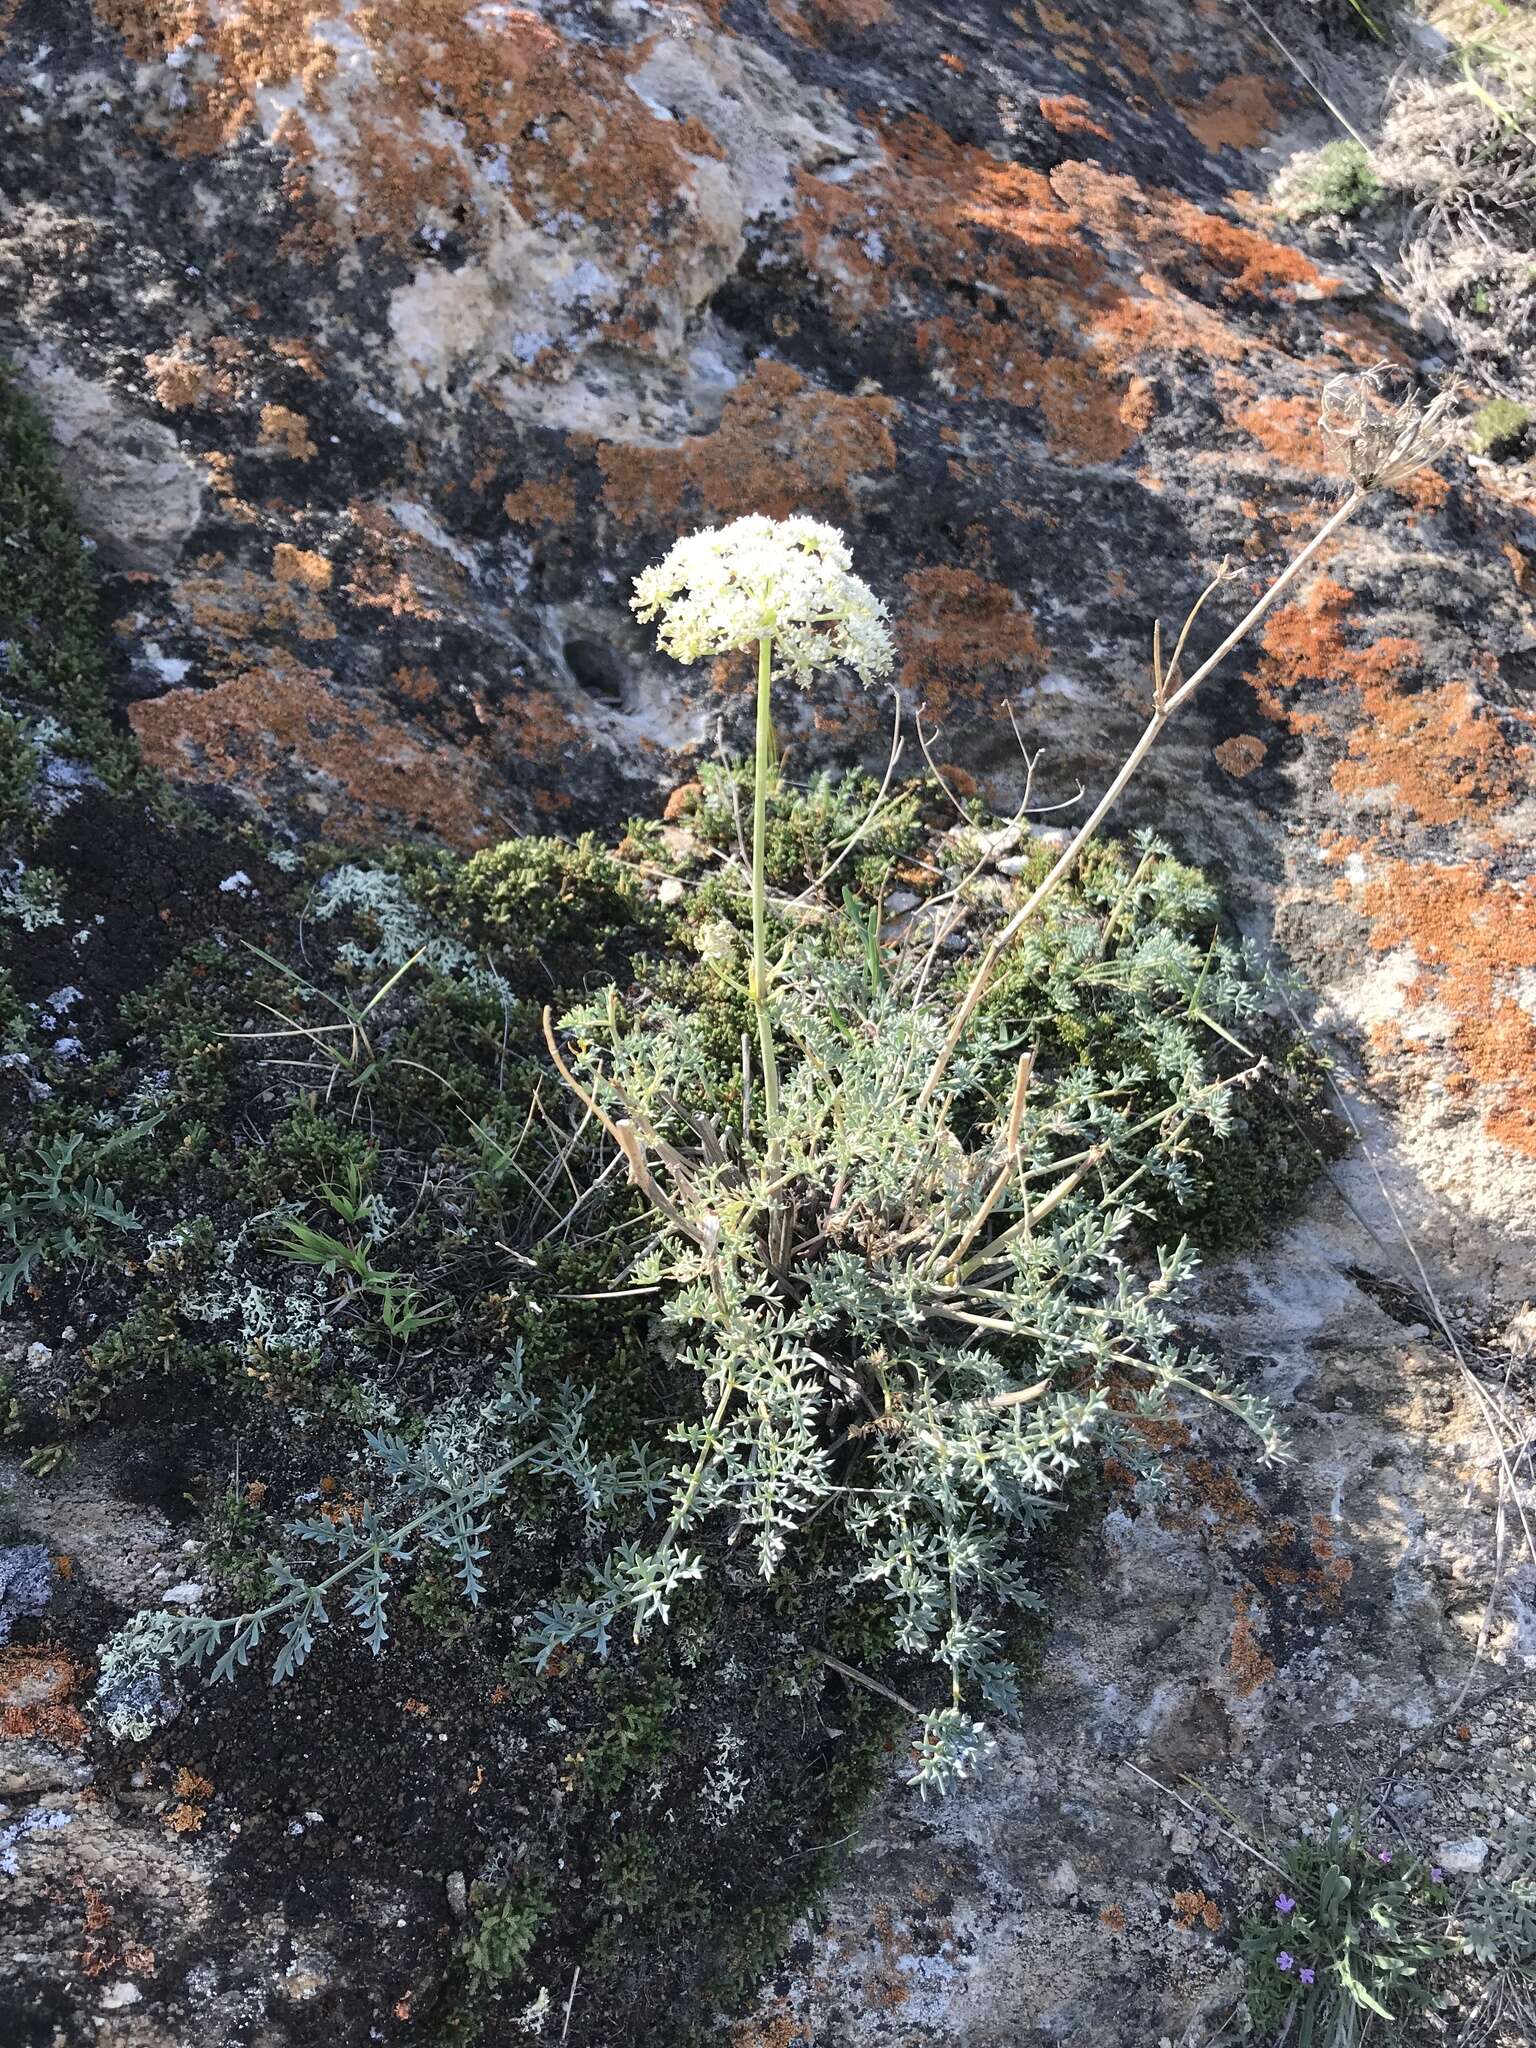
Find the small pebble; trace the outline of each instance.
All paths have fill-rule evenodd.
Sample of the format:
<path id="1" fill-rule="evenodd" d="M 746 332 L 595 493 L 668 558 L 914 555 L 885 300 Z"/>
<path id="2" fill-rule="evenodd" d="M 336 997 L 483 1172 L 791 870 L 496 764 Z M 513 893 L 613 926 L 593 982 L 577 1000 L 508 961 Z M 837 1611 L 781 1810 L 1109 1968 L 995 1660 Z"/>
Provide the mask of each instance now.
<path id="1" fill-rule="evenodd" d="M 1489 1841 L 1474 1835 L 1465 1839 L 1441 1843 L 1436 1852 L 1435 1863 L 1447 1873 L 1462 1875 L 1476 1875 L 1481 1873 L 1488 1860 L 1490 1849 Z"/>

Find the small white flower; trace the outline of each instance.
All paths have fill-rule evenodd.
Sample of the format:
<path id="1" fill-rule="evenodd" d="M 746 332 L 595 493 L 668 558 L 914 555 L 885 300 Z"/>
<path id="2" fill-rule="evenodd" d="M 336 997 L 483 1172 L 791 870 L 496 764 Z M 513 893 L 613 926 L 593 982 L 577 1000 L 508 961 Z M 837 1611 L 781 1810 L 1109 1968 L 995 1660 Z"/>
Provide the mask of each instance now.
<path id="1" fill-rule="evenodd" d="M 658 641 L 663 650 L 682 662 L 695 662 L 772 640 L 777 666 L 805 687 L 816 670 L 846 665 L 865 685 L 892 672 L 894 657 L 884 604 L 851 569 L 851 556 L 839 530 L 799 515 L 780 521 L 754 515 L 679 539 L 661 561 L 636 577 L 632 606 L 641 622 L 659 618 Z"/>
<path id="2" fill-rule="evenodd" d="M 698 928 L 694 935 L 694 945 L 703 961 L 713 963 L 730 961 L 735 955 L 740 943 L 740 937 L 736 929 L 728 920 L 722 918 L 709 921 Z"/>

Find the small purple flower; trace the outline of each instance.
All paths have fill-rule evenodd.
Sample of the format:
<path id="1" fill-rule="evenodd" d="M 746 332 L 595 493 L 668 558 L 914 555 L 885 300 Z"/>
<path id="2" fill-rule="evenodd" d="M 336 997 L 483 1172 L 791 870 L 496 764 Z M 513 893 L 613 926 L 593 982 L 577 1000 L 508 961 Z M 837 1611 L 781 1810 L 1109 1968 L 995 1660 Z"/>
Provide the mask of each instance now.
<path id="1" fill-rule="evenodd" d="M 1389 1849 L 1378 1852 L 1378 1860 L 1381 1865 L 1389 1865 L 1392 1861 L 1392 1853 Z"/>
<path id="2" fill-rule="evenodd" d="M 1431 1883 L 1438 1885 L 1443 1881 L 1443 1872 L 1442 1868 L 1438 1866 L 1433 1866 L 1430 1872 L 1430 1877 Z"/>
<path id="3" fill-rule="evenodd" d="M 1299 1973 L 1299 1980 L 1305 1986 L 1312 1986 L 1315 1981 L 1315 1969 L 1311 1967 L 1302 1967 Z"/>
<path id="4" fill-rule="evenodd" d="M 1288 1972 L 1293 1968 L 1295 1959 L 1288 1951 L 1281 1950 L 1276 1958 L 1276 1968 L 1283 1973 Z"/>
<path id="5" fill-rule="evenodd" d="M 1283 1916 L 1288 1915 L 1295 1910 L 1296 1901 L 1288 1895 L 1283 1893 L 1275 1899 L 1276 1912 Z"/>

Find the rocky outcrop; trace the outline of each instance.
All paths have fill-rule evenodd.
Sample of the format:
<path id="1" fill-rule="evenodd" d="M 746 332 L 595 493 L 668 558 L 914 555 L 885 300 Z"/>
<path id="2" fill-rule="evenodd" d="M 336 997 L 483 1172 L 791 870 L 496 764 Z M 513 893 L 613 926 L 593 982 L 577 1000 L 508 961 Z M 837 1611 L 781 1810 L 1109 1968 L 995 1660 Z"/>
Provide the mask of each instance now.
<path id="1" fill-rule="evenodd" d="M 444 9 L 23 1 L 5 40 L 4 343 L 55 420 L 84 513 L 100 538 L 124 704 L 153 761 L 298 833 L 430 833 L 468 847 L 524 824 L 572 825 L 646 804 L 738 708 L 726 680 L 663 668 L 626 612 L 627 577 L 685 526 L 796 505 L 840 520 L 902 625 L 904 695 L 1000 798 L 1019 773 L 1008 707 L 1060 792 L 1101 777 L 1144 698 L 1149 613 L 1177 613 L 1224 554 L 1256 585 L 1310 527 L 1333 481 L 1315 416 L 1326 379 L 1382 358 L 1413 366 L 1425 348 L 1357 251 L 1297 247 L 1261 197 L 1292 145 L 1326 133 L 1327 119 L 1252 20 L 1174 0 L 1108 22 L 1089 5 L 906 9 L 840 0 Z M 1519 847 L 1529 828 L 1533 515 L 1518 471 L 1456 461 L 1379 502 L 1170 747 L 1143 808 L 1177 818 L 1196 848 L 1295 898 L 1289 931 L 1309 973 L 1347 952 L 1354 1025 L 1452 1151 L 1474 1110 L 1517 1157 L 1536 1154 L 1536 1023 L 1528 996 L 1536 926 Z M 812 707 L 801 754 L 881 751 L 880 704 Z"/>

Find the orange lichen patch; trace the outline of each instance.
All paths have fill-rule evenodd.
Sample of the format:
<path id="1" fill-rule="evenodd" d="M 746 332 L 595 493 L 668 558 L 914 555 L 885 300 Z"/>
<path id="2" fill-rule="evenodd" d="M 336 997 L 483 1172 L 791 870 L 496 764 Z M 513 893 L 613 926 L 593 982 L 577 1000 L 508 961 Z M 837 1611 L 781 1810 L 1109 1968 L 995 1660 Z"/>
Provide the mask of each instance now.
<path id="1" fill-rule="evenodd" d="M 1180 1453 L 1166 1462 L 1165 1470 L 1169 1491 L 1158 1507 L 1158 1520 L 1167 1527 L 1189 1533 L 1200 1533 L 1215 1541 L 1226 1541 L 1256 1527 L 1261 1520 L 1261 1511 L 1231 1472 L 1202 1457 Z"/>
<path id="2" fill-rule="evenodd" d="M 1098 1917 L 1099 1923 L 1109 1931 L 1115 1933 L 1123 1933 L 1127 1926 L 1127 1916 L 1124 1908 L 1116 1904 L 1110 1904 L 1101 1908 Z"/>
<path id="3" fill-rule="evenodd" d="M 1260 146 L 1279 125 L 1281 117 L 1272 100 L 1270 82 L 1255 74 L 1239 74 L 1220 82 L 1196 105 L 1181 105 L 1179 111 L 1186 125 L 1207 150 L 1214 151 L 1224 147 L 1243 149 Z"/>
<path id="4" fill-rule="evenodd" d="M 309 435 L 309 422 L 305 416 L 285 406 L 268 403 L 261 408 L 258 447 L 265 453 L 279 453 L 297 461 L 306 462 L 316 454 L 316 445 Z"/>
<path id="5" fill-rule="evenodd" d="M 146 1945 L 130 1938 L 120 1938 L 114 1932 L 115 1913 L 102 1891 L 78 1876 L 74 1881 L 81 1894 L 84 1908 L 82 1928 L 83 1945 L 78 1958 L 80 1969 L 87 1977 L 96 1977 L 113 1968 L 129 1975 L 150 1975 L 156 1967 L 156 1953 Z"/>
<path id="6" fill-rule="evenodd" d="M 790 2013 L 784 2001 L 780 1998 L 769 2012 L 739 2021 L 731 2027 L 729 2036 L 730 2048 L 800 2048 L 800 2044 L 809 2044 L 811 2037 L 805 2024 Z"/>
<path id="7" fill-rule="evenodd" d="M 220 410 L 232 403 L 236 395 L 235 379 L 228 368 L 212 368 L 195 349 L 189 334 L 183 333 L 170 350 L 145 356 L 145 367 L 156 402 L 168 411 L 180 411 L 199 404 Z"/>
<path id="8" fill-rule="evenodd" d="M 207 1805 L 214 1793 L 214 1783 L 186 1766 L 177 1769 L 171 1788 L 175 1797 Z"/>
<path id="9" fill-rule="evenodd" d="M 279 583 L 298 583 L 309 590 L 317 592 L 328 588 L 333 580 L 333 566 L 327 558 L 317 552 L 302 550 L 288 543 L 279 543 L 273 553 L 273 575 Z"/>
<path id="10" fill-rule="evenodd" d="M 577 507 L 575 487 L 569 477 L 541 480 L 528 480 L 504 497 L 503 504 L 506 516 L 511 523 L 532 526 L 569 526 L 575 519 Z"/>
<path id="11" fill-rule="evenodd" d="M 1218 312 L 1184 295 L 1158 274 L 1144 270 L 1136 280 L 1136 292 L 1113 295 L 1087 313 L 1086 334 L 1110 361 L 1129 362 L 1149 352 L 1164 356 L 1191 350 L 1215 362 L 1236 362 L 1251 354 L 1256 343 Z"/>
<path id="12" fill-rule="evenodd" d="M 372 179 L 377 228 L 413 231 L 425 206 L 451 207 L 469 194 L 461 158 L 447 161 L 430 136 L 446 109 L 462 127 L 465 147 L 474 161 L 494 158 L 505 174 L 504 191 L 524 218 L 580 218 L 612 228 L 632 245 L 654 249 L 657 222 L 694 186 L 693 162 L 705 138 L 657 115 L 628 86 L 624 73 L 628 55 L 568 39 L 531 10 L 422 9 L 418 0 L 377 0 L 356 10 L 351 22 L 374 53 L 379 99 L 359 123 L 359 140 L 371 167 L 382 146 L 382 175 Z"/>
<path id="13" fill-rule="evenodd" d="M 1394 485 L 1395 494 L 1422 512 L 1429 513 L 1439 510 L 1450 497 L 1450 481 L 1436 470 L 1423 468 Z"/>
<path id="14" fill-rule="evenodd" d="M 959 397 L 980 397 L 1038 409 L 1050 448 L 1059 456 L 1076 463 L 1114 463 L 1133 446 L 1151 417 L 1153 404 L 1149 387 L 1139 378 L 1123 386 L 1106 363 L 1072 353 L 1042 355 L 1021 344 L 1019 329 L 1004 322 L 989 322 L 973 328 L 946 317 L 918 326 L 918 349 Z"/>
<path id="15" fill-rule="evenodd" d="M 84 1747 L 88 1731 L 82 1714 L 69 1702 L 80 1680 L 80 1669 L 66 1651 L 46 1646 L 15 1647 L 0 1651 L 0 1736 L 10 1739 L 35 1738 L 71 1751 Z"/>
<path id="16" fill-rule="evenodd" d="M 1233 1596 L 1234 1622 L 1229 1645 L 1227 1667 L 1234 1694 L 1239 1698 L 1248 1698 L 1275 1676 L 1276 1667 L 1271 1657 L 1262 1649 L 1250 1609 L 1250 1595 L 1246 1589 Z"/>
<path id="17" fill-rule="evenodd" d="M 1049 126 L 1058 133 L 1071 137 L 1090 136 L 1108 141 L 1112 140 L 1111 131 L 1094 118 L 1090 104 L 1079 95 L 1070 94 L 1057 96 L 1043 96 L 1038 99 L 1039 110 Z"/>
<path id="18" fill-rule="evenodd" d="M 207 657 L 215 672 L 231 663 L 249 666 L 252 638 L 264 634 L 293 635 L 312 642 L 334 639 L 337 627 L 315 595 L 316 585 L 297 573 L 284 578 L 277 558 L 284 553 L 280 544 L 274 559 L 274 580 L 267 580 L 250 571 L 210 570 L 192 575 L 175 585 L 172 593 L 185 618 L 213 643 Z M 301 551 L 289 548 L 289 554 L 300 557 Z"/>
<path id="19" fill-rule="evenodd" d="M 1314 1514 L 1309 1546 L 1312 1562 L 1302 1567 L 1277 1561 L 1263 1566 L 1260 1575 L 1267 1587 L 1306 1589 L 1313 1605 L 1323 1613 L 1337 1613 L 1344 1588 L 1354 1576 L 1353 1560 L 1338 1553 L 1327 1517 Z M 1293 1523 L 1283 1521 L 1270 1531 L 1266 1546 L 1281 1558 L 1288 1552 L 1294 1555 L 1299 1533 Z"/>
<path id="20" fill-rule="evenodd" d="M 1261 766 L 1267 755 L 1265 743 L 1255 735 L 1244 734 L 1233 736 L 1217 745 L 1213 750 L 1216 760 L 1226 773 L 1238 780 L 1253 773 Z"/>
<path id="21" fill-rule="evenodd" d="M 344 593 L 361 609 L 382 610 L 396 618 L 411 617 L 431 622 L 440 615 L 419 586 L 421 580 L 434 580 L 446 597 L 457 598 L 463 595 L 463 574 L 455 560 L 401 524 L 385 507 L 354 500 L 349 510 L 362 544 Z"/>
<path id="22" fill-rule="evenodd" d="M 376 693 L 359 689 L 340 694 L 325 671 L 311 670 L 273 650 L 265 663 L 203 692 L 179 689 L 131 707 L 129 715 L 147 762 L 184 781 L 262 793 L 296 781 L 309 788 L 322 806 L 322 829 L 345 836 L 360 825 L 382 837 L 405 828 L 428 830 L 451 845 L 467 851 L 506 835 L 511 823 L 504 810 L 499 778 L 484 760 L 405 727 Z"/>
<path id="23" fill-rule="evenodd" d="M 1130 358 L 1193 347 L 1209 357 L 1234 363 L 1261 345 L 1211 303 L 1254 297 L 1284 300 L 1303 284 L 1326 292 L 1327 282 L 1309 258 L 1250 228 L 1082 160 L 1061 166 L 1048 177 L 956 140 L 928 119 L 910 116 L 883 125 L 883 160 L 855 178 L 840 183 L 801 173 L 793 226 L 805 260 L 838 318 L 853 326 L 898 309 L 918 290 L 932 306 L 917 328 L 919 352 L 942 388 L 962 398 L 978 397 L 1038 408 L 1052 450 L 1072 461 L 1114 461 L 1130 450 L 1154 410 L 1149 386 L 1126 390 Z"/>
<path id="24" fill-rule="evenodd" d="M 319 1514 L 337 1528 L 355 1524 L 361 1520 L 365 1510 L 365 1502 L 350 1491 L 321 1502 L 319 1509 Z"/>
<path id="25" fill-rule="evenodd" d="M 892 306 L 893 281 L 908 275 L 938 285 L 946 307 L 918 325 L 918 349 L 942 387 L 964 398 L 979 397 L 1039 408 L 1052 450 L 1076 461 L 1114 460 L 1135 438 L 1135 424 L 1118 410 L 1124 384 L 1115 365 L 1082 334 L 1104 267 L 1044 175 L 956 141 L 930 121 L 911 116 L 885 130 L 886 160 L 874 172 L 842 186 L 802 175 L 796 231 L 836 310 L 852 322 Z"/>
<path id="26" fill-rule="evenodd" d="M 590 751 L 590 737 L 574 723 L 565 707 L 551 691 L 529 687 L 513 704 L 493 719 L 482 749 L 499 763 L 541 764 L 562 763 L 556 781 L 532 788 L 534 807 L 549 816 L 570 808 L 572 799 L 567 785 L 571 779 L 570 756 Z M 528 776 L 525 772 L 516 778 L 522 786 L 527 786 Z"/>
<path id="27" fill-rule="evenodd" d="M 1264 629 L 1254 686 L 1264 711 L 1297 733 L 1339 731 L 1348 750 L 1331 777 L 1337 794 L 1352 800 L 1390 792 L 1401 815 L 1432 825 L 1489 825 L 1528 782 L 1532 749 L 1513 743 L 1464 680 L 1416 690 L 1411 681 L 1422 663 L 1422 648 L 1412 638 L 1388 636 L 1357 646 L 1347 630 L 1354 592 L 1323 575 L 1301 600 L 1276 612 Z"/>
<path id="28" fill-rule="evenodd" d="M 1266 452 L 1280 462 L 1316 477 L 1336 473 L 1338 466 L 1332 459 L 1319 422 L 1319 400 L 1271 398 L 1254 402 L 1235 411 L 1233 422 L 1254 438 Z"/>
<path id="29" fill-rule="evenodd" d="M 957 298 L 980 291 L 1004 311 L 1037 303 L 1041 280 L 1090 282 L 1102 269 L 1093 253 L 1075 237 L 1073 217 L 1041 172 L 1000 161 L 981 148 L 958 142 L 928 118 L 913 114 L 884 128 L 885 160 L 858 178 L 837 184 L 802 172 L 795 228 L 808 262 L 828 286 L 838 312 L 852 321 L 891 305 L 893 278 L 922 271 Z"/>
<path id="30" fill-rule="evenodd" d="M 240 497 L 234 478 L 233 458 L 225 452 L 206 452 L 202 459 L 209 472 L 210 480 L 225 514 L 240 524 L 252 524 L 258 521 L 259 515 L 255 508 Z"/>
<path id="31" fill-rule="evenodd" d="M 900 620 L 901 684 L 936 717 L 941 718 L 957 694 L 976 696 L 994 688 L 1002 677 L 1011 689 L 1039 678 L 1049 659 L 1032 617 L 1020 608 L 1012 591 L 969 570 L 935 565 L 913 571 L 904 580 L 909 599 Z"/>
<path id="32" fill-rule="evenodd" d="M 1353 1579 L 1354 1563 L 1348 1556 L 1339 1553 L 1328 1517 L 1316 1512 L 1311 1521 L 1311 1550 L 1316 1563 L 1316 1579 L 1309 1573 L 1309 1581 L 1315 1585 L 1321 1605 L 1328 1611 L 1336 1611 L 1343 1587 Z"/>
<path id="33" fill-rule="evenodd" d="M 977 777 L 955 762 L 939 762 L 936 771 L 952 795 L 962 801 L 970 799 L 978 794 L 980 787 Z M 927 880 L 931 886 L 932 878 L 930 874 Z"/>
<path id="34" fill-rule="evenodd" d="M 1319 577 L 1302 599 L 1275 612 L 1264 629 L 1254 688 L 1265 714 L 1299 732 L 1324 729 L 1326 721 L 1301 706 L 1306 686 L 1350 684 L 1365 691 L 1396 681 L 1405 665 L 1420 658 L 1419 644 L 1411 639 L 1384 637 L 1361 648 L 1354 645 L 1344 632 L 1355 593 L 1326 575 Z"/>
<path id="35" fill-rule="evenodd" d="M 359 608 L 383 610 L 395 618 L 413 617 L 424 620 L 433 620 L 439 616 L 438 611 L 426 603 L 408 573 L 378 564 L 359 565 L 358 571 L 345 587 L 347 594 Z"/>
<path id="36" fill-rule="evenodd" d="M 1517 590 L 1536 593 L 1536 566 L 1526 554 L 1511 542 L 1501 544 L 1501 551 L 1510 566 Z"/>
<path id="37" fill-rule="evenodd" d="M 880 1952 L 879 1960 L 865 1975 L 862 1988 L 865 2000 L 877 2010 L 892 2011 L 906 2003 L 912 1995 L 911 1951 L 897 1936 L 894 1917 L 889 1907 L 882 1902 L 876 1905 L 871 1915 L 871 1927 Z"/>
<path id="38" fill-rule="evenodd" d="M 167 1831 L 173 1834 L 182 1834 L 200 1831 L 206 1818 L 205 1808 L 184 1801 L 171 1808 L 164 1816 L 164 1825 Z"/>
<path id="39" fill-rule="evenodd" d="M 284 360 L 290 362 L 312 379 L 321 380 L 324 374 L 320 360 L 312 344 L 300 338 L 289 338 L 272 342 L 272 352 Z"/>
<path id="40" fill-rule="evenodd" d="M 93 10 L 99 20 L 121 37 L 127 55 L 136 62 L 152 62 L 187 40 L 199 28 L 204 11 L 201 0 L 93 0 Z"/>
<path id="41" fill-rule="evenodd" d="M 1390 789 L 1401 806 L 1428 825 L 1486 824 L 1530 782 L 1531 747 L 1512 744 L 1467 683 L 1448 683 L 1436 689 L 1408 695 L 1386 683 L 1362 691 L 1363 721 L 1348 738 L 1348 758 L 1336 766 L 1332 778 L 1334 790 L 1346 799 Z"/>
<path id="42" fill-rule="evenodd" d="M 1223 1915 L 1218 1905 L 1201 1890 L 1182 1890 L 1173 1894 L 1174 1925 L 1183 1931 L 1193 1931 L 1197 1922 L 1213 1933 L 1219 1931 L 1223 1923 Z"/>
<path id="43" fill-rule="evenodd" d="M 391 679 L 404 696 L 416 703 L 428 703 L 438 695 L 438 682 L 432 671 L 424 667 L 410 667 L 402 665 L 393 672 Z"/>
<path id="44" fill-rule="evenodd" d="M 1092 163 L 1076 162 L 1058 167 L 1051 175 L 1051 189 L 1082 226 L 1104 239 L 1118 241 L 1174 281 L 1186 280 L 1195 294 L 1201 289 L 1200 267 L 1208 264 L 1219 274 L 1223 296 L 1263 295 L 1306 284 L 1328 292 L 1330 284 L 1310 258 L 1251 229 L 1205 211 L 1171 191 L 1142 187 L 1132 178 L 1107 172 Z"/>
<path id="45" fill-rule="evenodd" d="M 645 48 L 609 49 L 592 40 L 567 36 L 532 7 L 476 7 L 463 0 L 368 0 L 345 11 L 350 61 L 338 64 L 332 0 L 99 0 L 96 8 L 141 62 L 179 53 L 184 110 L 168 118 L 175 145 L 186 153 L 217 150 L 258 120 L 264 92 L 296 85 L 301 89 L 271 131 L 289 159 L 289 199 L 307 214 L 297 246 L 338 232 L 409 242 L 431 219 L 449 219 L 471 244 L 490 233 L 508 206 L 563 239 L 576 219 L 610 237 L 629 279 L 631 304 L 612 325 L 631 319 L 642 342 L 655 319 L 656 295 L 696 261 L 697 161 L 721 148 L 696 117 L 668 119 L 631 87 L 627 74 Z M 803 0 L 808 13 L 859 11 L 874 0 Z"/>
<path id="46" fill-rule="evenodd" d="M 118 1961 L 118 1950 L 110 1932 L 115 1915 L 99 1890 L 77 1879 L 84 1901 L 83 1946 L 78 1958 L 81 1971 L 89 1977 L 101 1975 Z"/>
<path id="47" fill-rule="evenodd" d="M 1409 1004 L 1436 1003 L 1452 1017 L 1451 1045 L 1468 1081 L 1482 1085 L 1490 1096 L 1483 1129 L 1515 1150 L 1536 1158 L 1536 1017 L 1517 999 L 1512 986 L 1522 973 L 1536 968 L 1536 885 L 1496 879 L 1484 864 L 1472 862 L 1442 867 L 1391 860 L 1365 882 L 1362 907 L 1371 924 L 1370 945 L 1380 952 L 1408 946 L 1421 969 L 1405 993 Z"/>
<path id="48" fill-rule="evenodd" d="M 769 0 L 769 12 L 780 27 L 801 40 L 820 45 L 832 38 L 860 34 L 884 21 L 891 12 L 892 0 Z"/>
<path id="49" fill-rule="evenodd" d="M 797 511 L 850 512 L 859 481 L 892 468 L 896 451 L 891 427 L 899 409 L 894 401 L 878 395 L 848 397 L 815 389 L 790 365 L 758 359 L 748 377 L 727 397 L 718 428 L 666 449 L 605 442 L 596 450 L 604 478 L 603 501 L 623 522 L 670 528 L 689 518 L 728 519 L 751 511 L 781 518 Z"/>

